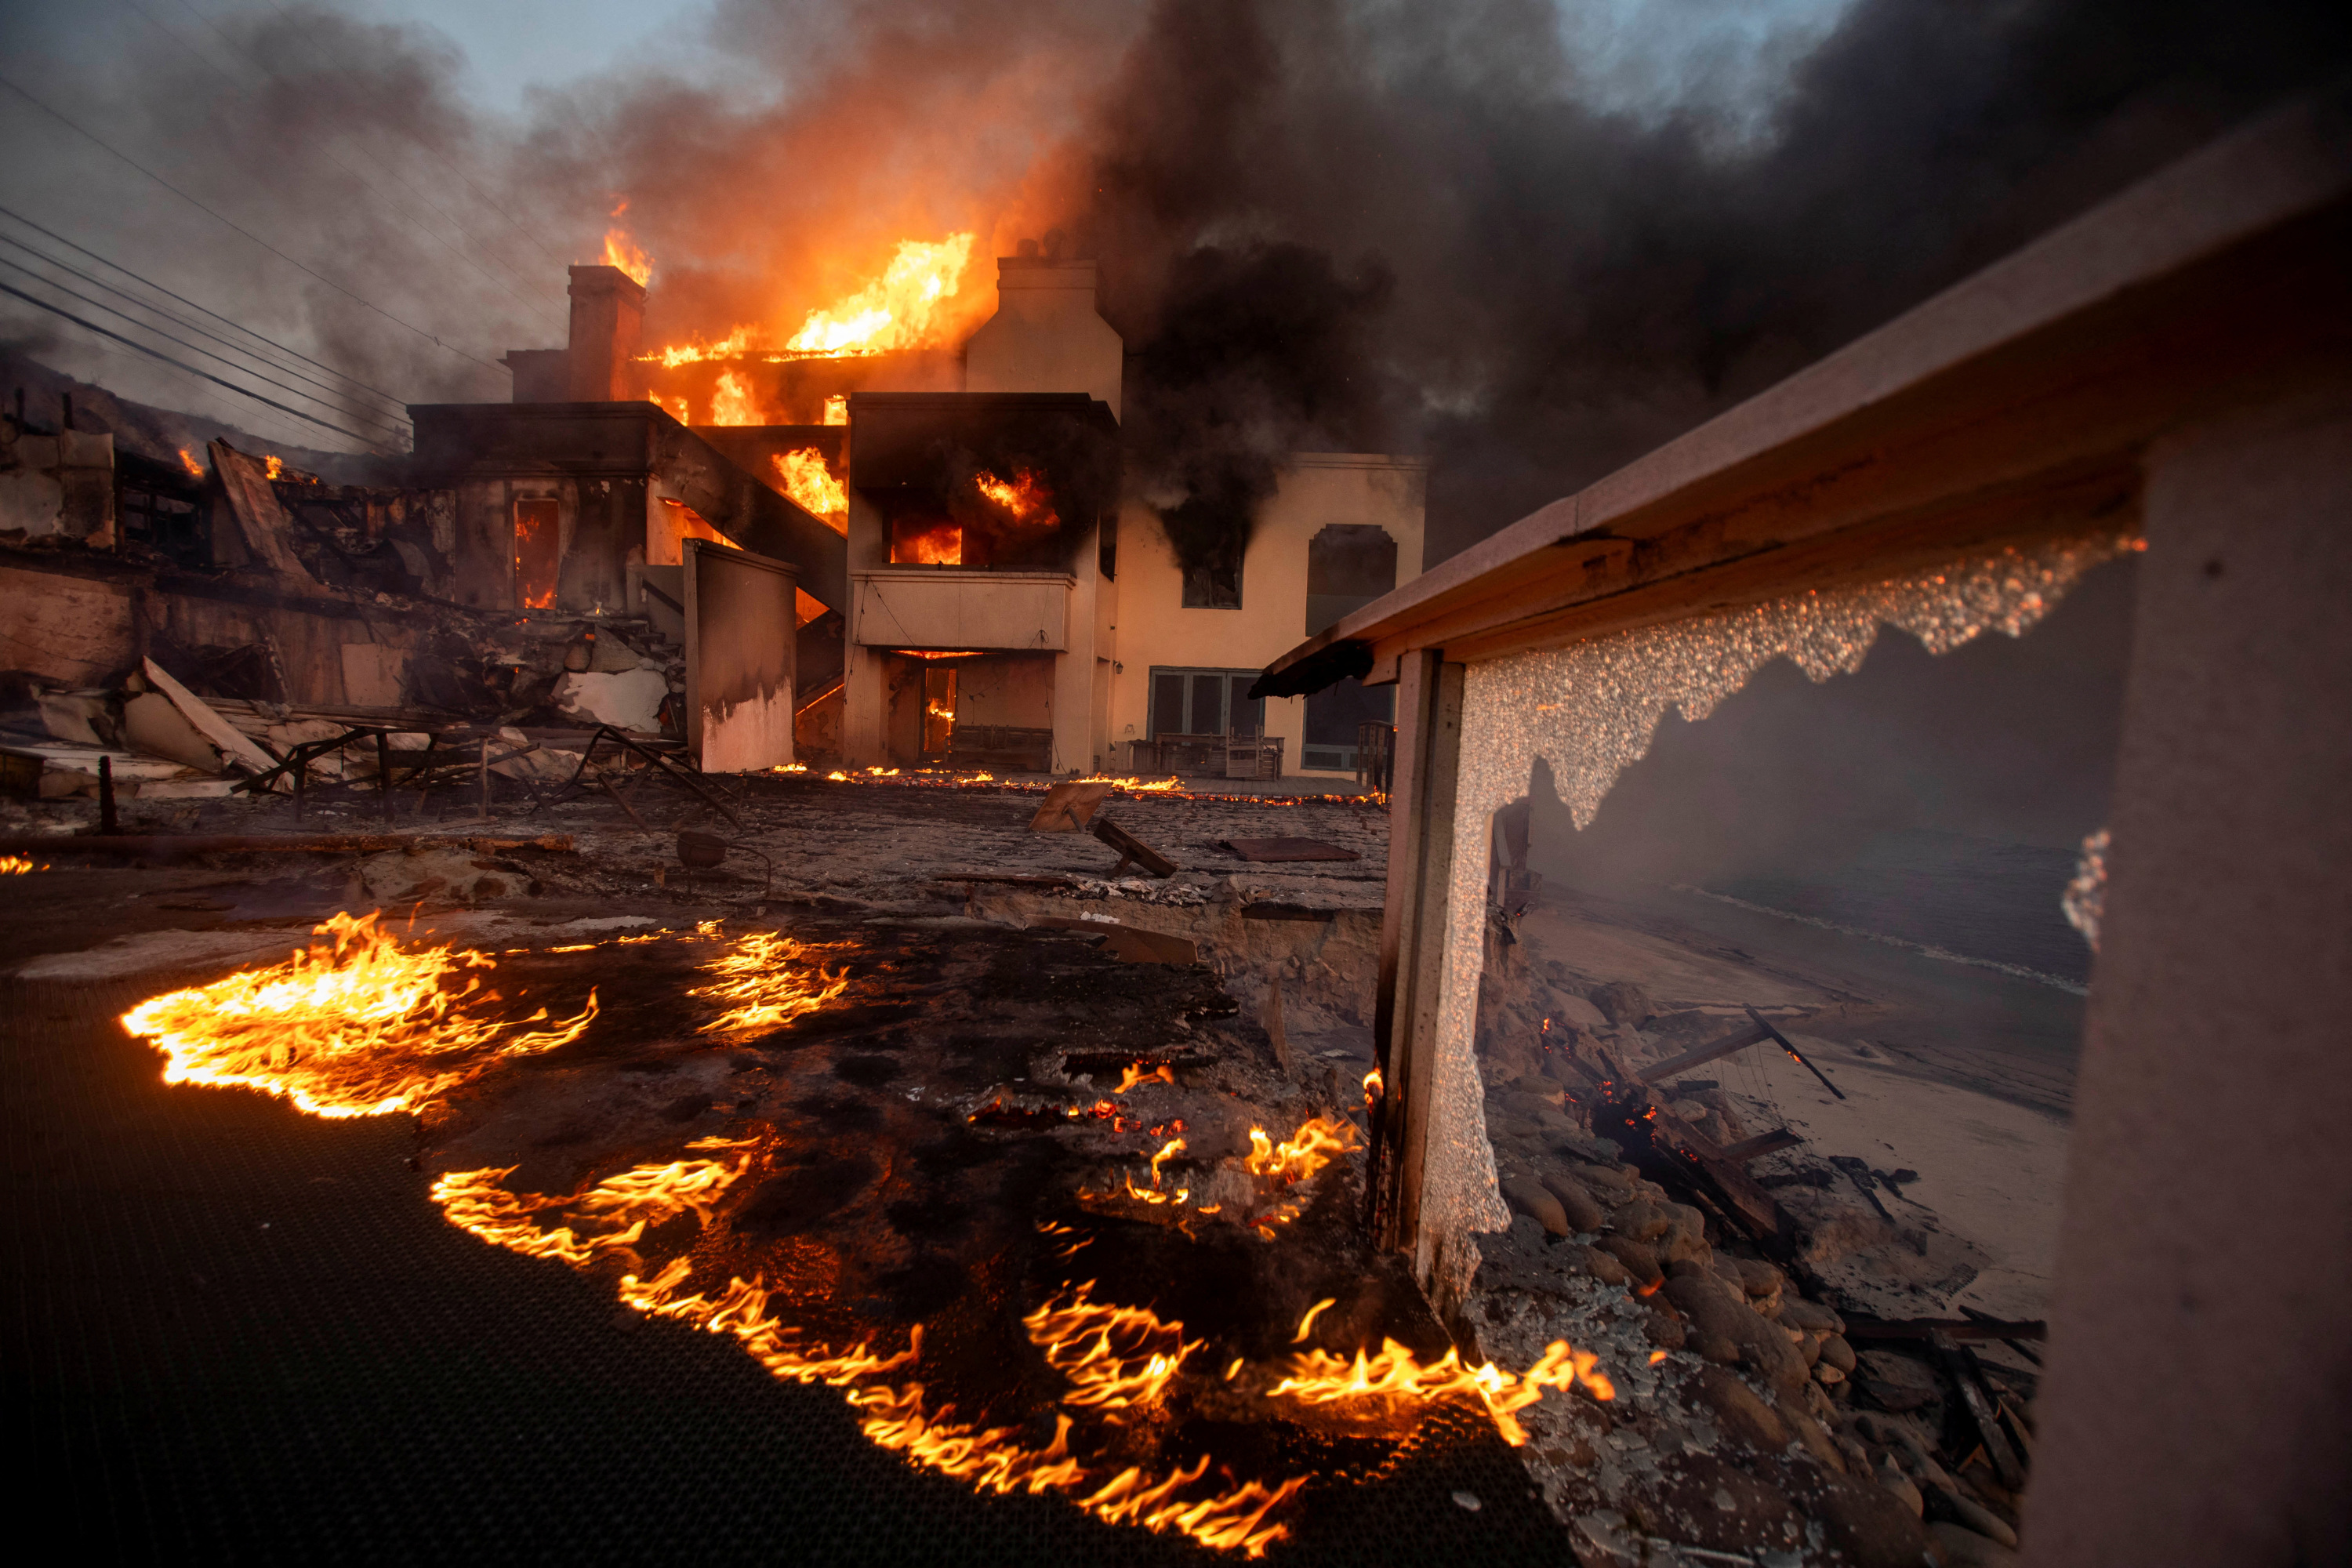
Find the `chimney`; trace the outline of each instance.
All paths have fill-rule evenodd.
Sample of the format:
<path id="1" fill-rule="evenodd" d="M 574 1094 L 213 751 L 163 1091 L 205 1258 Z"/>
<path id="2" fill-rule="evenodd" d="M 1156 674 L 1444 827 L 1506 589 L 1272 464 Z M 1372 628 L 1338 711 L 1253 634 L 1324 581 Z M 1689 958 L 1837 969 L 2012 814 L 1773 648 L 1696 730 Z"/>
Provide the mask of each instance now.
<path id="1" fill-rule="evenodd" d="M 1096 311 L 1097 267 L 1095 261 L 1065 257 L 1063 237 L 1057 230 L 1044 242 L 1022 240 L 1015 257 L 999 258 L 999 310 L 968 342 L 965 356 L 965 391 L 976 393 L 1086 393 L 1108 404 L 1115 418 L 1120 411 L 1124 353 L 1121 338 Z"/>
<path id="2" fill-rule="evenodd" d="M 626 401 L 633 378 L 629 364 L 638 352 L 646 289 L 617 268 L 602 265 L 571 266 L 567 399 L 577 402 Z"/>

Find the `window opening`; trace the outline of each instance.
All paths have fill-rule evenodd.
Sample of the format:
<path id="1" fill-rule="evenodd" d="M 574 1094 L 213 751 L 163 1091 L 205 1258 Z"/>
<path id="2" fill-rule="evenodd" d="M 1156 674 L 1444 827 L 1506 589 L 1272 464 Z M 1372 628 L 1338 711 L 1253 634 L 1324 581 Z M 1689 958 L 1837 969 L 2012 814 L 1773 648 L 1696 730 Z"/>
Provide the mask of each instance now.
<path id="1" fill-rule="evenodd" d="M 551 609 L 556 605 L 561 554 L 559 504 L 551 498 L 517 500 L 514 503 L 514 563 L 516 601 L 520 608 Z"/>

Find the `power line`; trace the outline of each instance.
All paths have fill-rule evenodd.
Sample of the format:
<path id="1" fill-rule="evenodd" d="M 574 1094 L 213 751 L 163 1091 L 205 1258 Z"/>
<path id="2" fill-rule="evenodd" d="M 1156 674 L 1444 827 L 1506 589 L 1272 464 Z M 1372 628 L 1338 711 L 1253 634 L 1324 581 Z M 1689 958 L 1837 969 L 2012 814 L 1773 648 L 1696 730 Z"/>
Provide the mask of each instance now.
<path id="1" fill-rule="evenodd" d="M 396 437 L 404 433 L 406 426 L 387 420 L 374 411 L 341 406 L 294 386 L 262 374 L 143 321 L 140 321 L 117 308 L 80 293 L 3 257 L 0 265 L 42 284 L 84 304 L 115 315 L 141 330 L 150 331 L 179 346 L 294 395 L 320 403 L 336 412 L 390 431 Z"/>
<path id="2" fill-rule="evenodd" d="M 318 150 L 416 226 L 424 234 L 503 290 L 526 310 L 552 320 L 544 308 L 529 300 L 414 214 L 402 210 L 394 198 L 362 172 L 344 162 L 321 140 Z M 249 95 L 245 84 L 167 25 L 152 16 L 133 0 L 121 0 L 125 6 L 204 62 L 228 83 L 238 100 L 244 100 Z M 454 216 L 439 206 L 396 171 L 386 166 L 385 172 L 411 190 L 426 205 L 495 259 L 495 255 Z M 236 55 L 247 58 L 211 21 L 182 2 L 184 6 Z M 281 79 L 262 62 L 251 61 L 268 81 Z M 347 134 L 342 138 L 359 151 L 357 144 Z"/>
<path id="3" fill-rule="evenodd" d="M 337 398 L 352 399 L 353 395 L 332 384 L 277 363 L 244 346 L 209 331 L 106 281 L 94 277 L 5 235 L 0 235 L 0 244 L 14 247 L 102 290 L 111 293 L 179 327 L 255 361 L 265 367 L 297 378 Z M 36 278 L 64 293 L 130 321 L 137 321 L 118 308 L 79 294 L 63 285 L 17 263 L 0 258 L 0 266 L 6 266 Z M 257 375 L 257 372 L 183 340 L 172 340 L 229 365 L 244 374 Z M 380 420 L 383 411 L 360 406 L 344 408 L 346 412 Z M 169 338 L 170 334 L 142 321 L 136 323 L 145 329 Z M 320 402 L 329 401 L 313 394 L 302 393 Z M 287 386 L 289 392 L 299 392 L 296 387 Z"/>
<path id="4" fill-rule="evenodd" d="M 431 332 L 394 315 L 290 256 L 174 185 L 38 99 L 2 73 L 0 82 L 36 107 L 142 174 L 246 238 L 359 304 L 453 354 L 488 369 L 499 368 L 447 343 Z"/>
<path id="5" fill-rule="evenodd" d="M 0 213 L 47 237 L 184 305 L 293 357 L 404 408 L 406 401 L 278 342 L 245 325 L 168 289 L 120 264 L 1 205 Z"/>
<path id="6" fill-rule="evenodd" d="M 279 403 L 208 373 L 186 364 L 121 334 L 98 325 L 5 283 L 0 283 L 0 293 L 7 294 L 152 357 L 223 386 L 249 399 L 383 450 L 384 446 L 378 438 L 361 434 Z"/>

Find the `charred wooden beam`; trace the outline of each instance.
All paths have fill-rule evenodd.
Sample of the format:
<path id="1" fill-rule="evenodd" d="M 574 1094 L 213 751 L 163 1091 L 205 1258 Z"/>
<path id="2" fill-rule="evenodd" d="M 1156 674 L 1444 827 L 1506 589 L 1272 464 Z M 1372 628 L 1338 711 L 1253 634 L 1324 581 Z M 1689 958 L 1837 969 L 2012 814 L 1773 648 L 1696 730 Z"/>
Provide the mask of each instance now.
<path id="1" fill-rule="evenodd" d="M 1638 1076 L 1641 1081 L 1652 1084 L 1777 1037 L 1774 1031 L 1759 1021 L 1755 1026 L 1642 1069 Z"/>

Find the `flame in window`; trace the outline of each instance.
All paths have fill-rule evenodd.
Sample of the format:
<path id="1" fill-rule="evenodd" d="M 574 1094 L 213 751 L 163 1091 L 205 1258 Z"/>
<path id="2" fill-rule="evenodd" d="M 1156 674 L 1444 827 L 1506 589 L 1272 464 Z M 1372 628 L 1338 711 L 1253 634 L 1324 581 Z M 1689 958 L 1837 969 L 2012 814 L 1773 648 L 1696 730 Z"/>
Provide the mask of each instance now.
<path id="1" fill-rule="evenodd" d="M 772 459 L 787 496 L 803 509 L 823 519 L 838 532 L 846 532 L 847 499 L 845 487 L 832 473 L 822 453 L 813 447 L 775 454 Z"/>

